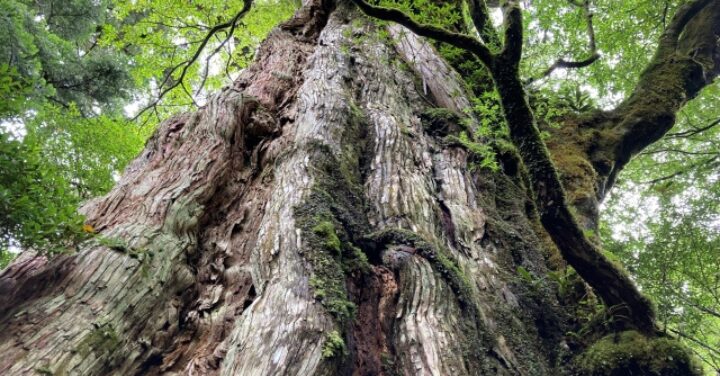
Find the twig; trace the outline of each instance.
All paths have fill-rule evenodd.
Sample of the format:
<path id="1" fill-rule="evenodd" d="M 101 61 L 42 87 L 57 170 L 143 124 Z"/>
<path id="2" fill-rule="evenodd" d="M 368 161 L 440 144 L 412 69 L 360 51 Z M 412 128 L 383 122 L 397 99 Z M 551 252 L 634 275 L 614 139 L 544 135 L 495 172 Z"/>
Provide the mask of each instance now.
<path id="1" fill-rule="evenodd" d="M 169 70 L 160 86 L 160 92 L 156 99 L 149 105 L 142 109 L 132 120 L 139 118 L 144 112 L 158 104 L 167 93 L 181 85 L 187 95 L 192 99 L 193 103 L 196 103 L 189 91 L 185 86 L 184 80 L 189 68 L 195 63 L 210 40 L 216 33 L 229 28 L 228 39 L 235 29 L 239 21 L 250 11 L 253 0 L 245 0 L 243 7 L 232 19 L 221 24 L 216 25 L 209 30 L 207 35 L 202 40 L 199 46 L 192 57 L 176 65 Z M 180 68 L 182 68 L 179 78 L 163 89 L 163 88 L 171 79 L 173 74 Z"/>
<path id="2" fill-rule="evenodd" d="M 577 69 L 586 67 L 592 64 L 601 57 L 597 49 L 595 33 L 593 22 L 593 15 L 590 6 L 590 0 L 585 0 L 581 3 L 577 0 L 567 0 L 570 4 L 579 8 L 580 8 L 586 21 L 588 38 L 588 42 L 589 56 L 584 59 L 576 61 L 566 60 L 563 57 L 557 60 L 538 77 L 528 79 L 525 84 L 530 84 L 534 82 L 545 78 L 549 76 L 557 69 Z"/>
<path id="3" fill-rule="evenodd" d="M 671 174 L 661 177 L 647 181 L 640 182 L 639 184 L 648 185 L 653 185 L 663 181 L 669 180 L 688 173 L 695 169 L 695 168 L 699 167 L 703 165 L 712 163 L 719 159 L 720 159 L 720 154 L 714 155 L 714 157 L 701 161 L 692 164 L 686 168 L 677 171 Z"/>
<path id="4" fill-rule="evenodd" d="M 686 333 L 682 331 L 670 328 L 668 330 L 683 338 L 687 339 L 693 342 L 707 350 L 715 354 L 720 355 L 720 350 L 718 350 L 701 341 Z"/>
<path id="5" fill-rule="evenodd" d="M 692 136 L 701 133 L 710 129 L 720 124 L 720 117 L 704 127 L 699 128 L 695 128 L 687 131 L 667 134 L 666 137 L 679 138 L 683 138 Z"/>

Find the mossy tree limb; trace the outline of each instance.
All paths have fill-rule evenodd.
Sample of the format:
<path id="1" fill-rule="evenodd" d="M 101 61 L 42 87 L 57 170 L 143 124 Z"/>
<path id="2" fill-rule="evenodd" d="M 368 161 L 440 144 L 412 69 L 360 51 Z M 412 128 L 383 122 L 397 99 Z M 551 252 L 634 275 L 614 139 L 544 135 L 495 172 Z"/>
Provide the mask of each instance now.
<path id="1" fill-rule="evenodd" d="M 686 4 L 680 8 L 662 36 L 654 56 L 642 74 L 638 83 L 629 97 L 610 113 L 610 122 L 599 123 L 614 134 L 620 134 L 619 140 L 608 145 L 614 163 L 603 184 L 601 199 L 613 185 L 618 175 L 632 157 L 663 137 L 675 125 L 677 112 L 690 100 L 696 97 L 702 89 L 713 82 L 720 74 L 720 1 L 697 0 Z"/>

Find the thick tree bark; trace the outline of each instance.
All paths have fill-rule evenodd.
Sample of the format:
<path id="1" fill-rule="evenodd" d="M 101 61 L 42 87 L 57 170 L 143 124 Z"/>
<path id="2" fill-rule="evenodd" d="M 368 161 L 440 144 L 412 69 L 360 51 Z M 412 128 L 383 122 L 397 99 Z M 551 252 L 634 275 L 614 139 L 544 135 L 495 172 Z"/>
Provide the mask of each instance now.
<path id="1" fill-rule="evenodd" d="M 585 234 L 585 230 L 597 230 L 598 203 L 612 186 L 617 175 L 633 155 L 661 137 L 674 125 L 675 113 L 718 75 L 720 63 L 720 25 L 720 4 L 711 0 L 693 0 L 680 7 L 662 36 L 656 53 L 631 96 L 611 114 L 600 112 L 583 116 L 592 118 L 589 123 L 570 118 L 553 142 L 556 164 L 552 161 L 546 142 L 542 140 L 537 119 L 527 97 L 524 85 L 519 76 L 519 67 L 522 56 L 525 30 L 520 2 L 513 0 L 504 1 L 504 37 L 502 49 L 496 52 L 488 42 L 481 16 L 489 16 L 482 3 L 468 1 L 469 9 L 480 36 L 433 24 L 419 22 L 411 15 L 397 8 L 375 5 L 363 0 L 353 0 L 367 15 L 403 25 L 419 35 L 453 46 L 473 55 L 487 68 L 499 95 L 512 142 L 517 149 L 527 172 L 530 188 L 543 226 L 565 259 L 615 313 L 615 320 L 618 324 L 639 330 L 649 337 L 657 335 L 654 310 L 651 304 L 638 290 L 628 275 L 610 262 L 595 243 Z M 594 31 L 588 18 L 591 46 L 594 51 Z M 588 7 L 585 3 L 586 16 L 590 17 Z M 569 200 L 566 188 L 572 193 Z"/>
<path id="2" fill-rule="evenodd" d="M 294 18 L 273 31 L 261 47 L 255 63 L 197 113 L 179 115 L 164 122 L 112 192 L 82 208 L 98 235 L 73 253 L 49 259 L 25 253 L 0 275 L 0 375 L 26 375 L 34 372 L 75 375 L 183 374 L 196 375 L 346 374 L 359 375 L 542 375 L 566 372 L 569 354 L 564 338 L 573 309 L 558 304 L 556 286 L 545 278 L 554 249 L 545 239 L 515 159 L 506 161 L 503 174 L 468 170 L 468 151 L 446 143 L 420 119 L 437 106 L 461 113 L 470 103 L 461 81 L 428 44 L 401 27 L 390 26 L 390 37 L 346 2 L 308 0 Z M 532 281 L 517 273 L 519 267 L 530 273 Z"/>

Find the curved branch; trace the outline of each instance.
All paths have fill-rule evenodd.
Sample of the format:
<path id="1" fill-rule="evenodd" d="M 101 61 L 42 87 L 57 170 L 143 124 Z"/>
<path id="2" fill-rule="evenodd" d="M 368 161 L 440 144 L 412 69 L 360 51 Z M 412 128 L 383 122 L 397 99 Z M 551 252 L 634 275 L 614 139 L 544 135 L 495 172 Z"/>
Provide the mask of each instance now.
<path id="1" fill-rule="evenodd" d="M 537 121 L 527 101 L 524 88 L 516 72 L 498 69 L 493 73 L 512 141 L 517 148 L 529 174 L 535 201 L 542 224 L 565 259 L 602 299 L 606 306 L 614 308 L 618 319 L 624 321 L 651 336 L 655 331 L 654 323 L 655 313 L 649 300 L 642 295 L 628 275 L 613 265 L 602 252 L 585 234 L 572 213 L 568 204 L 564 188 L 537 126 Z"/>
<path id="2" fill-rule="evenodd" d="M 621 135 L 610 152 L 613 156 L 614 162 L 606 178 L 600 198 L 604 196 L 614 184 L 620 171 L 629 163 L 630 159 L 661 138 L 675 126 L 677 113 L 687 102 L 695 97 L 720 74 L 720 45 L 707 43 L 708 40 L 717 41 L 720 36 L 720 1 L 696 0 L 681 8 L 662 37 L 655 55 L 642 75 L 632 94 L 613 111 L 614 115 L 618 120 L 608 125 L 612 132 Z M 683 46 L 677 46 L 680 39 Z"/>
<path id="3" fill-rule="evenodd" d="M 184 80 L 190 67 L 196 62 L 207 45 L 213 36 L 221 31 L 229 28 L 227 39 L 231 37 L 238 23 L 250 10 L 254 0 L 244 0 L 243 7 L 233 18 L 226 22 L 214 26 L 209 30 L 207 34 L 200 42 L 199 46 L 190 58 L 172 67 L 166 74 L 160 86 L 161 91 L 153 102 L 138 112 L 132 120 L 139 118 L 144 112 L 158 104 L 166 94 L 179 86 L 181 86 L 194 103 L 195 101 L 187 88 L 185 87 Z M 182 67 L 180 74 L 177 80 L 172 79 L 173 74 Z M 164 87 L 168 82 L 171 82 L 170 86 Z"/>
<path id="4" fill-rule="evenodd" d="M 531 78 L 526 81 L 526 85 L 547 77 L 557 69 L 577 69 L 586 67 L 592 64 L 600 58 L 601 56 L 597 49 L 595 33 L 593 21 L 593 15 L 590 6 L 590 0 L 585 0 L 581 3 L 576 0 L 567 0 L 573 5 L 582 9 L 583 14 L 586 21 L 588 38 L 588 49 L 590 53 L 588 57 L 584 59 L 576 61 L 571 61 L 560 58 L 548 68 L 544 71 L 542 75 L 536 78 Z"/>
<path id="5" fill-rule="evenodd" d="M 455 47 L 469 51 L 476 55 L 487 67 L 493 64 L 495 57 L 486 45 L 477 39 L 467 35 L 453 32 L 433 25 L 418 23 L 409 15 L 397 9 L 371 5 L 363 0 L 352 0 L 361 10 L 369 16 L 382 20 L 395 22 L 406 27 L 416 34 L 425 37 L 449 44 Z"/>
<path id="6" fill-rule="evenodd" d="M 703 9 L 714 0 L 694 0 L 679 7 L 660 39 L 660 43 L 658 49 L 657 56 L 663 56 L 676 50 L 680 35 L 690 21 L 692 19 Z"/>

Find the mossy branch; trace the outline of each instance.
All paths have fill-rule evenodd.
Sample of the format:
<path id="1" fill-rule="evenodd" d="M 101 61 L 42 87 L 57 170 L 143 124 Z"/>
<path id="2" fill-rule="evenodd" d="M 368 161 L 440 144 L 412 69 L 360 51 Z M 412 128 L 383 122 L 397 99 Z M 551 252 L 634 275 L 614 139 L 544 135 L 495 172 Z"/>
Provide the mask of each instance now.
<path id="1" fill-rule="evenodd" d="M 662 36 L 655 54 L 630 96 L 611 113 L 616 120 L 604 126 L 621 135 L 618 142 L 613 143 L 614 148 L 609 152 L 613 154 L 614 163 L 603 185 L 600 198 L 606 194 L 614 184 L 618 175 L 632 157 L 659 140 L 672 129 L 676 120 L 676 114 L 690 100 L 696 97 L 702 89 L 713 82 L 720 74 L 720 45 L 716 44 L 720 36 L 720 1 L 697 0 L 681 6 Z"/>
<path id="2" fill-rule="evenodd" d="M 398 23 L 406 27 L 418 35 L 449 44 L 461 49 L 469 51 L 476 55 L 484 64 L 491 65 L 494 60 L 494 55 L 486 45 L 481 41 L 473 37 L 463 34 L 450 31 L 443 28 L 428 24 L 422 24 L 417 22 L 409 15 L 397 9 L 372 5 L 362 0 L 352 0 L 363 12 L 372 17 L 379 19 Z"/>
<path id="3" fill-rule="evenodd" d="M 680 6 L 671 20 L 661 37 L 659 47 L 656 54 L 656 58 L 663 56 L 667 56 L 673 53 L 677 49 L 680 36 L 687 25 L 697 14 L 714 0 L 694 0 Z"/>
<path id="4" fill-rule="evenodd" d="M 504 3 L 504 47 L 500 54 L 500 60 L 503 65 L 508 64 L 507 68 L 511 68 L 514 70 L 518 69 L 522 55 L 523 45 L 523 23 L 522 12 L 518 0 L 506 0 Z"/>

